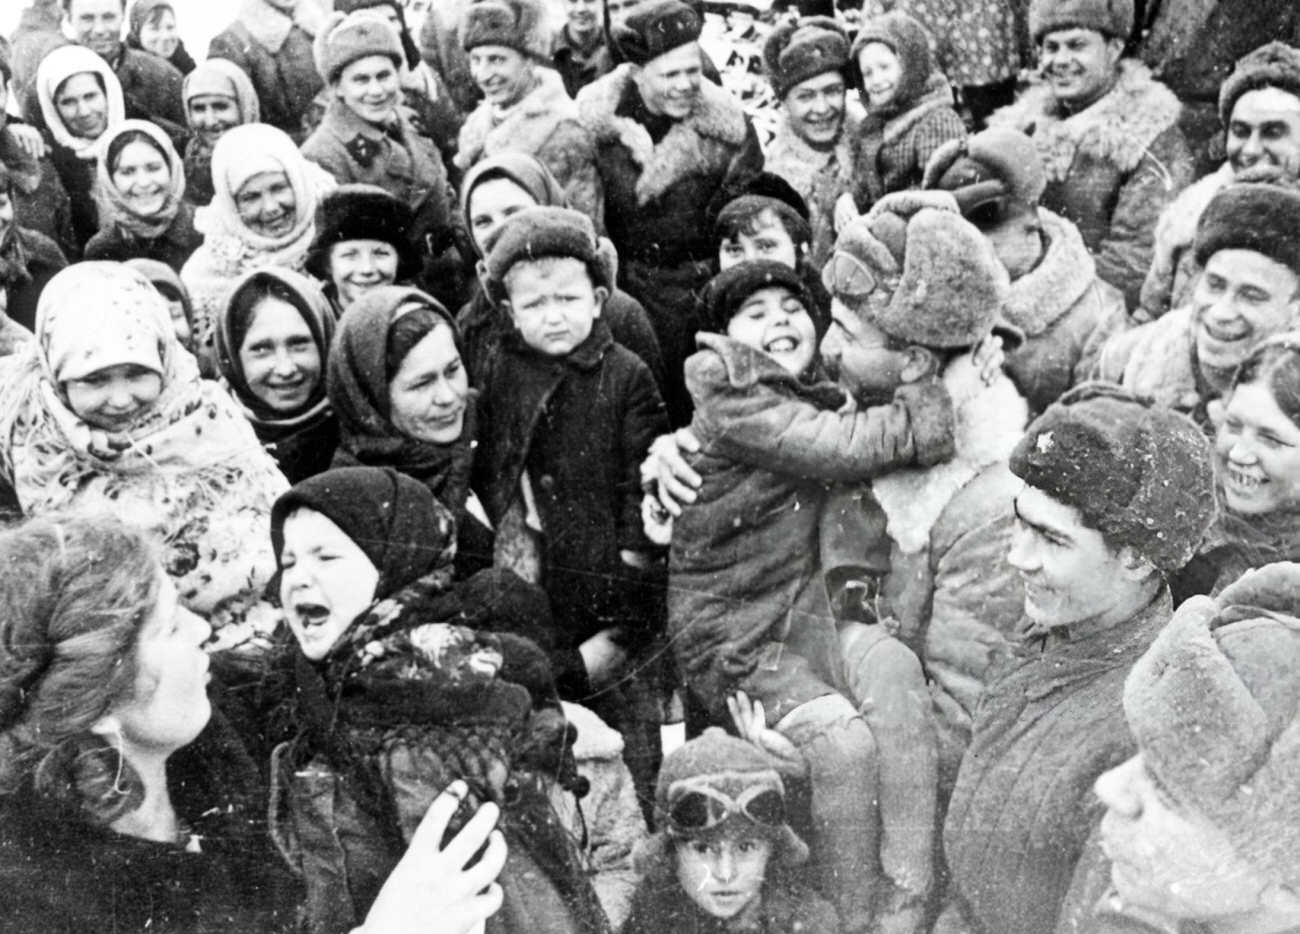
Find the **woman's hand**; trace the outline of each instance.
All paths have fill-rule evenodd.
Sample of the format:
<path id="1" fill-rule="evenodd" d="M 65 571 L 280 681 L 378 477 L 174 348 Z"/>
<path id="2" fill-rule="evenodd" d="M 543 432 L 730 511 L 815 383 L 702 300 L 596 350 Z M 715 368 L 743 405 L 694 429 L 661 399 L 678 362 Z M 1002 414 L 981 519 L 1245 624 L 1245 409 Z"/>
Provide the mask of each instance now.
<path id="1" fill-rule="evenodd" d="M 686 461 L 683 455 L 697 453 L 701 446 L 697 437 L 687 428 L 682 428 L 673 433 L 656 438 L 640 468 L 643 489 L 653 493 L 670 516 L 675 517 L 681 515 L 681 504 L 692 504 L 696 499 L 702 480 Z"/>
<path id="2" fill-rule="evenodd" d="M 765 713 L 762 703 L 756 699 L 751 701 L 745 692 L 739 691 L 734 695 L 727 697 L 726 701 L 728 710 L 741 738 L 764 750 L 778 762 L 780 771 L 793 775 L 802 775 L 806 773 L 806 762 L 797 748 L 790 740 L 766 724 Z"/>
<path id="3" fill-rule="evenodd" d="M 32 126 L 24 124 L 9 124 L 8 127 L 16 144 L 22 152 L 32 159 L 41 159 L 47 155 L 47 148 L 43 137 L 39 130 Z"/>
<path id="4" fill-rule="evenodd" d="M 1005 360 L 1002 338 L 993 334 L 988 334 L 975 349 L 972 356 L 972 361 L 985 385 L 991 385 L 1001 374 Z"/>
<path id="5" fill-rule="evenodd" d="M 445 847 L 440 844 L 454 814 L 469 791 L 463 781 L 456 781 L 435 799 L 418 827 L 404 856 L 388 877 L 357 934 L 466 934 L 481 928 L 484 921 L 498 910 L 503 900 L 502 889 L 495 881 L 506 861 L 506 842 L 496 827 L 499 812 L 495 804 L 485 803 Z M 467 868 L 467 863 L 487 843 L 477 864 Z"/>

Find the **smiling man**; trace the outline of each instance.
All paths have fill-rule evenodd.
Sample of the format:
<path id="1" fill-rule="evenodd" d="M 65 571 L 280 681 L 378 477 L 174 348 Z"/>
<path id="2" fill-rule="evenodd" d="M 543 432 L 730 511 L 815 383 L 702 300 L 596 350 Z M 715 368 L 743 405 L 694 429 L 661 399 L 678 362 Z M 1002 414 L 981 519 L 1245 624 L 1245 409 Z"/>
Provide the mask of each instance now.
<path id="1" fill-rule="evenodd" d="M 613 63 L 605 31 L 605 12 L 602 0 L 563 0 L 567 21 L 557 32 L 552 42 L 551 53 L 552 62 L 560 74 L 567 92 L 571 96 L 575 96 L 581 88 L 613 69 Z"/>
<path id="2" fill-rule="evenodd" d="M 1171 92 L 1154 79 L 1141 62 L 1121 58 L 1134 19 L 1133 0 L 1032 0 L 1029 13 L 1030 30 L 1039 49 L 1040 82 L 1031 87 L 1015 104 L 996 113 L 989 122 L 1020 129 L 1035 140 L 1048 171 L 1048 185 L 1040 204 L 1076 224 L 1089 250 L 1096 258 L 1099 277 L 1124 292 L 1129 309 L 1137 305 L 1140 287 L 1151 263 L 1155 223 L 1161 212 L 1192 179 L 1192 159 L 1177 124 L 1181 106 Z"/>
<path id="3" fill-rule="evenodd" d="M 1037 934 L 1053 930 L 1078 859 L 1100 812 L 1089 790 L 1099 775 L 1133 755 L 1133 743 L 1125 729 L 1121 701 L 1125 675 L 1171 617 L 1172 607 L 1164 575 L 1184 565 L 1209 524 L 1213 509 L 1213 477 L 1209 444 L 1189 419 L 1101 384 L 1086 384 L 1070 392 L 1032 423 L 1010 458 L 1010 471 L 1025 482 L 1013 500 L 1017 519 L 1007 559 L 1019 572 L 1025 591 L 1020 645 L 985 687 L 945 822 L 944 844 L 952 879 L 948 912 L 960 912 L 970 929 L 1005 934 Z"/>
<path id="4" fill-rule="evenodd" d="M 1193 256 L 1202 267 L 1190 304 L 1141 327 L 1112 338 L 1103 349 L 1096 374 L 1190 415 L 1204 426 L 1208 421 L 1208 404 L 1223 394 L 1237 366 L 1266 338 L 1300 325 L 1300 247 L 1294 235 L 1300 228 L 1300 192 L 1274 185 L 1238 184 L 1226 188 L 1210 202 L 1199 222 Z"/>

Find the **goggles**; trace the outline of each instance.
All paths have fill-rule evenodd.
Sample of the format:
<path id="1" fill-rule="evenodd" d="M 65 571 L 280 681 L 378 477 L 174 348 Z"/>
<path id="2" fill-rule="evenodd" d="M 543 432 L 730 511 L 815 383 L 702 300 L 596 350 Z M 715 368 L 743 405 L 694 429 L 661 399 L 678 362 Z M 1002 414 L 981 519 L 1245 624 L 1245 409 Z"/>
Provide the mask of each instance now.
<path id="1" fill-rule="evenodd" d="M 670 828 L 678 834 L 693 835 L 712 829 L 732 816 L 742 816 L 755 824 L 770 828 L 778 828 L 786 823 L 784 795 L 772 786 L 760 786 L 747 789 L 734 798 L 711 786 L 701 784 L 684 788 L 669 797 L 668 818 Z"/>

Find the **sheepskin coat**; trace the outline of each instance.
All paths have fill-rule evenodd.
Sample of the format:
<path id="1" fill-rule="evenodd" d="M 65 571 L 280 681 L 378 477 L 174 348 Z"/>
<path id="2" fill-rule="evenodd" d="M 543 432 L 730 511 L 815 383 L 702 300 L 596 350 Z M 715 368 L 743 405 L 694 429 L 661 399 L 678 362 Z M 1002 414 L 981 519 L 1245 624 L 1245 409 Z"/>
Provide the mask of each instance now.
<path id="1" fill-rule="evenodd" d="M 1096 257 L 1098 276 L 1123 291 L 1128 308 L 1136 307 L 1141 284 L 1151 264 L 1156 222 L 1163 210 L 1192 179 L 1192 158 L 1177 123 L 1181 107 L 1175 95 L 1152 77 L 1146 66 L 1134 60 L 1121 60 L 1116 85 L 1092 105 L 1075 114 L 1065 113 L 1046 84 L 1032 85 L 1016 103 L 995 113 L 989 123 L 1019 129 L 1033 138 L 1048 173 L 1048 186 L 1039 203 L 1076 224 L 1088 249 Z"/>
<path id="2" fill-rule="evenodd" d="M 537 84 L 524 97 L 503 111 L 487 101 L 481 102 L 466 118 L 460 132 L 456 164 L 463 172 L 482 159 L 506 151 L 521 151 L 534 156 L 546 165 L 564 190 L 569 206 L 588 215 L 599 230 L 603 230 L 604 198 L 595 160 L 595 145 L 590 131 L 581 121 L 577 106 L 569 96 L 558 73 L 551 68 L 536 68 Z"/>
<path id="3" fill-rule="evenodd" d="M 944 843 L 954 891 L 975 929 L 1006 934 L 1037 934 L 1052 931 L 1079 858 L 1102 809 L 1091 787 L 1100 774 L 1130 758 L 1137 751 L 1126 725 L 1122 703 L 1124 677 L 1173 614 L 1168 591 L 1163 589 L 1128 621 L 1097 631 L 1085 631 L 1086 624 L 1067 630 L 1040 630 L 1020 643 L 1015 654 L 992 678 L 979 701 L 970 745 L 960 769 L 944 827 Z"/>
<path id="4" fill-rule="evenodd" d="M 1114 287 L 1098 278 L 1096 266 L 1075 225 L 1045 208 L 1038 209 L 1046 249 L 1037 267 L 1012 283 L 1009 296 L 1003 307 L 1003 317 L 1025 333 L 1025 342 L 1007 355 L 1006 370 L 1030 404 L 1031 413 L 1040 413 L 1070 387 L 1089 378 L 1106 340 L 1128 328 L 1129 321 L 1122 294 Z"/>
<path id="5" fill-rule="evenodd" d="M 1235 179 L 1233 167 L 1226 161 L 1218 170 L 1198 180 L 1180 193 L 1161 215 L 1155 229 L 1153 259 L 1140 292 L 1140 307 L 1151 318 L 1157 318 L 1169 311 L 1181 307 L 1189 301 L 1200 269 L 1192 253 L 1197 226 L 1203 213 L 1215 196 Z"/>
<path id="6" fill-rule="evenodd" d="M 839 196 L 853 190 L 853 141 L 857 136 L 862 116 L 854 107 L 847 107 L 843 127 L 834 145 L 828 149 L 815 148 L 795 132 L 784 115 L 779 120 L 775 136 L 766 150 L 766 169 L 787 181 L 804 200 L 808 207 L 812 239 L 810 258 L 813 267 L 820 270 L 830 257 L 836 236 L 834 225 L 834 209 Z"/>
<path id="7" fill-rule="evenodd" d="M 1103 347 L 1093 377 L 1117 383 L 1137 394 L 1150 397 L 1162 404 L 1189 415 L 1204 427 L 1209 423 L 1205 404 L 1216 396 L 1199 373 L 1194 336 L 1195 312 L 1190 305 L 1168 313 L 1157 320 L 1112 337 Z"/>

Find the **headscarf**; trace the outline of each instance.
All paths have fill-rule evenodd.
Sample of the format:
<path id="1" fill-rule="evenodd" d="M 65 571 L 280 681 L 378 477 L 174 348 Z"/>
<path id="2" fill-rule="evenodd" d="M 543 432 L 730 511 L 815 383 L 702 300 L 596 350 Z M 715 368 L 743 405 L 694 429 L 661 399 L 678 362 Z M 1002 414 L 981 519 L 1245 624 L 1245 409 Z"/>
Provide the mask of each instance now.
<path id="1" fill-rule="evenodd" d="M 222 378 L 262 441 L 273 441 L 279 436 L 300 431 L 318 424 L 332 414 L 325 387 L 324 366 L 317 386 L 301 410 L 286 414 L 272 409 L 256 396 L 248 386 L 239 357 L 239 347 L 244 335 L 235 334 L 233 312 L 238 297 L 248 289 L 269 281 L 278 282 L 298 298 L 292 303 L 310 329 L 323 365 L 327 359 L 335 326 L 333 312 L 318 283 L 308 277 L 286 269 L 268 267 L 250 272 L 234 284 L 216 322 L 217 361 Z"/>
<path id="2" fill-rule="evenodd" d="M 56 90 L 69 78 L 78 74 L 89 73 L 98 77 L 103 87 L 107 103 L 106 113 L 107 121 L 106 134 L 125 119 L 123 92 L 117 76 L 101 57 L 87 48 L 77 45 L 66 45 L 53 50 L 42 61 L 37 72 L 36 83 L 38 98 L 43 119 L 56 143 L 74 152 L 78 158 L 88 161 L 96 159 L 98 152 L 98 139 L 90 140 L 75 136 L 66 127 L 55 103 Z"/>
<path id="3" fill-rule="evenodd" d="M 340 424 L 340 454 L 360 465 L 390 466 L 423 482 L 446 507 L 457 513 L 464 507 L 468 493 L 475 429 L 476 394 L 470 390 L 461 438 L 444 446 L 415 440 L 398 431 L 390 421 L 387 349 L 389 331 L 394 322 L 413 309 L 429 308 L 450 327 L 458 350 L 461 338 L 451 315 L 432 296 L 411 287 L 387 286 L 370 290 L 351 305 L 340 320 L 327 365 L 327 390 Z"/>
<path id="4" fill-rule="evenodd" d="M 506 151 L 484 158 L 468 170 L 462 183 L 460 206 L 467 230 L 472 229 L 469 213 L 469 201 L 473 191 L 481 182 L 502 177 L 512 182 L 531 195 L 540 206 L 568 207 L 568 201 L 563 189 L 547 166 L 532 155 L 519 151 Z M 475 244 L 481 258 L 483 251 Z"/>
<path id="5" fill-rule="evenodd" d="M 260 102 L 250 78 L 239 66 L 225 59 L 213 58 L 200 63 L 184 80 L 182 87 L 182 97 L 187 114 L 190 101 L 197 96 L 210 95 L 226 97 L 235 100 L 242 124 L 260 123 Z"/>
<path id="6" fill-rule="evenodd" d="M 138 257 L 125 260 L 126 265 L 141 272 L 145 277 L 163 297 L 167 301 L 178 301 L 182 304 L 185 316 L 192 333 L 194 326 L 194 316 L 193 305 L 187 289 L 176 271 L 166 264 L 159 261 L 143 257 Z"/>
<path id="7" fill-rule="evenodd" d="M 159 236 L 171 225 L 181 205 L 185 190 L 185 176 L 183 164 L 169 137 L 151 121 L 130 119 L 108 129 L 99 139 L 96 175 L 96 194 L 102 227 L 111 223 L 138 237 L 147 239 Z M 131 132 L 142 133 L 150 139 L 161 154 L 169 169 L 170 183 L 163 205 L 156 214 L 145 216 L 136 212 L 113 182 L 109 159 L 109 153 L 114 141 L 123 135 Z"/>
<path id="8" fill-rule="evenodd" d="M 176 18 L 175 3 L 171 0 L 135 0 L 130 6 L 128 17 L 128 31 L 125 42 L 129 48 L 156 54 L 145 48 L 141 40 L 141 32 L 156 11 L 165 10 L 169 12 Z M 195 62 L 186 49 L 184 43 L 178 38 L 177 46 L 172 54 L 164 59 L 174 66 L 184 75 L 191 73 L 195 67 Z"/>

